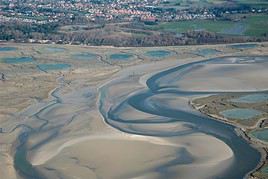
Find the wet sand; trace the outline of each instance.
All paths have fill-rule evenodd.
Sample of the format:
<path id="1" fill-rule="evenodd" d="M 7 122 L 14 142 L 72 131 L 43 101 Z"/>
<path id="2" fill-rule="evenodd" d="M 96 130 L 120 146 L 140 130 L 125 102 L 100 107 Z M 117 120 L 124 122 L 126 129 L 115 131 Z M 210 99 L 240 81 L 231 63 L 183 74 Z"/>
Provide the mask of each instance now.
<path id="1" fill-rule="evenodd" d="M 166 91 L 164 90 L 178 88 L 173 86 L 159 89 L 149 83 L 161 71 L 185 64 L 206 59 L 202 57 L 186 58 L 177 60 L 173 57 L 164 61 L 142 63 L 122 69 L 112 66 L 89 73 L 84 69 L 76 69 L 72 71 L 57 75 L 56 88 L 49 93 L 49 99 L 31 104 L 21 115 L 25 116 L 27 123 L 20 133 L 27 134 L 25 138 L 27 151 L 27 161 L 34 167 L 37 177 L 54 178 L 73 178 L 77 177 L 84 178 L 161 178 L 165 177 L 172 178 L 207 178 L 231 176 L 235 170 L 231 170 L 242 160 L 241 156 L 251 153 L 253 162 L 244 169 L 238 170 L 235 176 L 244 176 L 253 168 L 258 160 L 258 153 L 242 139 L 237 137 L 232 127 L 221 123 L 215 123 L 208 119 L 202 121 L 204 117 L 190 107 L 188 103 L 191 97 Z M 163 75 L 167 80 L 176 83 L 176 75 L 180 77 L 180 73 L 174 75 Z M 32 173 L 22 173 L 19 165 L 16 169 L 21 176 L 29 177 Z M 247 150 L 238 155 L 239 150 L 236 145 L 242 145 Z M 159 78 L 158 84 L 165 86 L 166 81 Z M 231 146 L 230 137 L 238 141 L 235 145 Z M 192 88 L 196 84 L 188 84 L 187 90 Z M 198 123 L 199 119 L 205 124 Z M 219 126 L 214 130 L 213 125 Z M 207 128 L 206 123 L 211 126 Z"/>
<path id="2" fill-rule="evenodd" d="M 127 130 L 131 127 L 132 130 L 121 132 L 110 126 L 109 122 L 113 123 L 115 121 L 104 121 L 100 115 L 96 120 L 85 117 L 82 118 L 91 120 L 92 127 L 95 128 L 96 123 L 100 123 L 98 128 L 91 130 L 93 134 L 87 137 L 80 137 L 71 139 L 51 141 L 46 145 L 32 151 L 30 159 L 31 163 L 43 174 L 50 177 L 55 177 L 55 169 L 60 176 L 74 175 L 82 177 L 87 176 L 94 178 L 102 177 L 119 178 L 144 177 L 149 178 L 160 178 L 166 176 L 170 178 L 176 178 L 180 176 L 184 178 L 194 178 L 207 177 L 208 171 L 214 170 L 208 176 L 213 176 L 223 172 L 232 163 L 233 153 L 231 149 L 223 142 L 216 138 L 203 133 L 191 132 L 187 135 L 177 137 L 177 132 L 182 132 L 186 130 L 191 131 L 191 127 L 185 122 L 180 122 L 176 125 L 173 123 L 163 123 L 159 125 L 142 124 L 138 128 L 141 132 L 140 135 L 133 134 L 137 129 L 137 126 L 130 127 L 130 123 L 119 127 Z M 129 78 L 130 71 L 126 70 L 118 74 L 115 78 L 99 88 L 101 95 L 105 94 L 106 98 L 100 97 L 100 102 L 104 101 L 103 108 L 100 106 L 100 111 L 107 109 L 113 109 L 118 104 L 137 90 L 142 90 L 142 84 L 140 84 L 138 78 Z M 155 118 L 163 118 L 163 117 L 143 112 L 138 111 L 133 108 L 122 108 L 122 113 L 119 111 L 121 117 L 129 117 L 135 120 L 147 120 L 150 122 Z M 55 107 L 53 111 L 49 110 L 48 114 L 50 118 L 59 113 Z M 72 111 L 71 106 L 63 106 L 64 111 Z M 132 70 L 142 69 L 146 70 L 146 68 L 137 67 Z M 171 134 L 175 127 L 176 129 L 175 135 Z M 53 170 L 48 171 L 44 168 L 53 168 Z M 163 132 L 167 133 L 165 137 L 161 136 Z M 76 103 L 81 104 L 77 99 Z M 62 97 L 61 101 L 64 101 L 64 97 Z M 195 174 L 191 171 L 195 169 Z"/>

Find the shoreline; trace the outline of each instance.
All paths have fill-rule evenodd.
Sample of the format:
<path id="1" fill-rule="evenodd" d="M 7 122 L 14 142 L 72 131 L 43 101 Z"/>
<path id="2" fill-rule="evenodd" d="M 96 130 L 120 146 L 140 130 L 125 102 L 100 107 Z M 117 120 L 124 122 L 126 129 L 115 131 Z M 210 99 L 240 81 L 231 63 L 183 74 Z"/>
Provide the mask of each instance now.
<path id="1" fill-rule="evenodd" d="M 193 104 L 193 99 L 189 101 L 189 105 L 194 109 L 207 116 L 212 120 L 215 120 L 232 126 L 235 128 L 235 132 L 237 135 L 238 136 L 242 137 L 243 139 L 247 141 L 247 143 L 253 147 L 260 152 L 261 156 L 261 159 L 258 165 L 253 170 L 246 174 L 245 178 L 251 178 L 253 179 L 257 177 L 253 175 L 257 172 L 266 164 L 267 164 L 266 159 L 268 156 L 268 151 L 262 143 L 257 140 L 255 140 L 251 137 L 248 134 L 244 128 L 240 125 L 234 122 L 229 121 L 226 119 L 217 115 L 207 114 L 209 113 L 204 113 L 200 110 L 204 107 L 203 106 L 199 107 L 195 106 L 194 102 Z M 260 123 L 258 122 L 264 119 L 260 119 L 257 123 Z"/>

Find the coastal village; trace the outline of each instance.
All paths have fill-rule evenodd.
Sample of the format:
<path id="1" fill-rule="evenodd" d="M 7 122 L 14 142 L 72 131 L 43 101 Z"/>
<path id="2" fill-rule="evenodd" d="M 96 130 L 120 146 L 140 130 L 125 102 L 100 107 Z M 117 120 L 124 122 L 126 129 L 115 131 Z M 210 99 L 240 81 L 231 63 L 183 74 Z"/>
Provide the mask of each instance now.
<path id="1" fill-rule="evenodd" d="M 267 13 L 268 9 L 264 8 L 254 9 L 256 8 L 243 8 L 245 9 L 237 8 L 201 8 L 195 10 L 189 9 L 177 9 L 176 6 L 167 8 L 162 5 L 169 2 L 167 1 L 151 0 L 146 1 L 120 0 L 116 1 L 108 0 L 110 1 L 92 0 L 79 0 L 73 1 L 69 0 L 55 1 L 48 1 L 44 0 L 40 1 L 36 0 L 24 1 L 26 2 L 15 0 L 5 0 L 0 2 L 0 22 L 12 22 L 35 23 L 40 24 L 53 23 L 67 19 L 72 20 L 76 17 L 82 18 L 93 22 L 102 20 L 110 22 L 119 21 L 137 21 L 135 20 L 153 22 L 160 21 L 158 22 L 188 20 L 203 19 L 214 19 L 225 14 L 260 13 Z"/>

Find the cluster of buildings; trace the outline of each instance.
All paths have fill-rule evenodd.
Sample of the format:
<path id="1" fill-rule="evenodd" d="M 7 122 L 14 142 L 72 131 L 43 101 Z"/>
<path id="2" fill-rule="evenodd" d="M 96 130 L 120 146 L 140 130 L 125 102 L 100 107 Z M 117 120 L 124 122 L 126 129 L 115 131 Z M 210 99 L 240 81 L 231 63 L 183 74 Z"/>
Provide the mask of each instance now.
<path id="1" fill-rule="evenodd" d="M 21 17 L 13 16 L 9 17 L 9 16 L 0 15 L 0 22 L 20 22 L 34 24 L 45 24 L 49 23 L 58 22 L 58 20 L 57 19 L 39 20 L 29 18 Z"/>
<path id="2" fill-rule="evenodd" d="M 116 21 L 120 20 L 129 21 L 135 20 L 148 21 L 162 21 L 183 20 L 187 20 L 201 18 L 203 19 L 208 18 L 212 18 L 215 16 L 212 14 L 193 14 L 186 12 L 179 12 L 173 9 L 171 12 L 169 9 L 159 8 L 160 0 L 59 0 L 48 0 L 4 0 L 0 2 L 0 22 L 7 21 L 18 21 L 30 23 L 36 23 L 41 24 L 53 22 L 56 22 L 60 19 L 68 18 L 71 19 L 76 16 L 83 17 L 90 21 L 95 21 L 101 19 L 105 21 Z"/>
<path id="3" fill-rule="evenodd" d="M 166 8 L 161 6 L 162 0 L 2 0 L 0 3 L 0 21 L 19 21 L 23 22 L 44 24 L 45 23 L 56 22 L 63 19 L 73 19 L 78 16 L 83 17 L 89 21 L 95 21 L 99 20 L 110 21 L 131 21 L 135 20 L 146 21 L 176 21 L 183 20 L 206 19 L 212 19 L 217 16 L 214 11 L 205 10 L 196 12 L 188 11 L 187 10 L 181 11 L 174 8 Z M 256 12 L 261 12 L 264 10 L 256 10 Z M 233 13 L 228 11 L 227 11 L 224 13 Z"/>

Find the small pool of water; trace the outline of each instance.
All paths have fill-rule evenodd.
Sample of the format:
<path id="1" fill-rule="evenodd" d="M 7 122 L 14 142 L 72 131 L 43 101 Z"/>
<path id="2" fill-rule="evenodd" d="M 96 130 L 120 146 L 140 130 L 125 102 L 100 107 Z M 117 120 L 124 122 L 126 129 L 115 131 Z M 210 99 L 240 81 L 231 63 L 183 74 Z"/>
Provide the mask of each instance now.
<path id="1" fill-rule="evenodd" d="M 262 114 L 262 112 L 257 110 L 252 109 L 236 108 L 235 109 L 225 110 L 226 111 L 221 111 L 220 114 L 227 118 L 233 119 L 237 119 L 246 120 L 256 117 Z"/>
<path id="2" fill-rule="evenodd" d="M 262 168 L 261 171 L 263 173 L 268 174 L 268 166 L 266 166 Z"/>
<path id="3" fill-rule="evenodd" d="M 200 50 L 199 50 L 195 53 L 198 55 L 202 56 L 215 55 L 221 52 L 215 49 L 202 49 Z"/>
<path id="4" fill-rule="evenodd" d="M 133 57 L 133 55 L 132 54 L 122 53 L 115 53 L 117 54 L 112 54 L 108 57 L 112 60 L 127 60 Z"/>
<path id="5" fill-rule="evenodd" d="M 47 52 L 55 53 L 67 51 L 66 50 L 65 48 L 57 47 L 46 47 L 45 50 Z"/>
<path id="6" fill-rule="evenodd" d="M 162 50 L 154 50 L 152 51 L 148 51 L 144 54 L 147 56 L 155 58 L 163 58 L 167 57 L 171 55 L 171 52 L 170 51 Z"/>
<path id="7" fill-rule="evenodd" d="M 229 47 L 236 49 L 247 49 L 256 48 L 257 46 L 257 44 L 237 44 L 233 45 L 229 45 Z"/>
<path id="8" fill-rule="evenodd" d="M 34 61 L 33 60 L 32 57 L 6 57 L 8 58 L 4 58 L 1 60 L 5 63 L 10 64 L 25 63 L 29 63 Z"/>
<path id="9" fill-rule="evenodd" d="M 49 71 L 58 70 L 62 70 L 70 68 L 71 66 L 70 64 L 66 64 L 62 63 L 63 64 L 41 64 L 37 65 L 38 68 L 43 71 Z"/>
<path id="10" fill-rule="evenodd" d="M 72 55 L 73 58 L 79 60 L 92 60 L 97 59 L 97 55 L 92 53 L 84 52 L 80 52 L 82 53 L 79 53 Z"/>
<path id="11" fill-rule="evenodd" d="M 260 129 L 262 130 L 258 130 L 250 132 L 250 135 L 256 138 L 265 142 L 268 142 L 268 129 Z"/>
<path id="12" fill-rule="evenodd" d="M 15 47 L 0 47 L 0 52 L 10 51 L 14 51 L 18 49 Z"/>
<path id="13" fill-rule="evenodd" d="M 233 99 L 229 100 L 232 102 L 243 103 L 256 103 L 261 102 L 268 101 L 268 94 L 263 93 L 260 93 L 256 94 L 252 94 L 248 95 Z"/>

